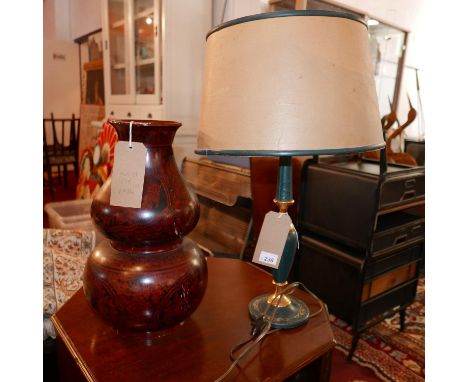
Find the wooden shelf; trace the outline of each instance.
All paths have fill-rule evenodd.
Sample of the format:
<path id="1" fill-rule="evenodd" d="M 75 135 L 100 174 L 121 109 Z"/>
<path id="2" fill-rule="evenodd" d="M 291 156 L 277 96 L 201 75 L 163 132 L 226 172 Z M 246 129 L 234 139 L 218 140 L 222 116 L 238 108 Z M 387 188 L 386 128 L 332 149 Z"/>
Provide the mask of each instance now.
<path id="1" fill-rule="evenodd" d="M 135 20 L 141 18 L 147 17 L 153 15 L 154 13 L 154 8 L 150 7 L 150 8 L 144 10 L 137 13 L 134 17 Z"/>
<path id="2" fill-rule="evenodd" d="M 103 68 L 103 60 L 101 57 L 100 59 L 92 61 L 87 62 L 83 64 L 83 69 L 86 71 L 102 70 Z"/>
<path id="3" fill-rule="evenodd" d="M 150 64 L 154 64 L 154 57 L 150 58 L 142 59 L 136 59 L 135 64 L 137 66 L 141 66 Z"/>
<path id="4" fill-rule="evenodd" d="M 117 29 L 123 27 L 125 23 L 124 19 L 120 19 L 122 20 L 119 20 L 111 24 L 111 29 Z"/>
<path id="5" fill-rule="evenodd" d="M 125 63 L 116 63 L 118 64 L 113 64 L 111 68 L 112 70 L 116 70 L 125 69 L 126 66 Z"/>

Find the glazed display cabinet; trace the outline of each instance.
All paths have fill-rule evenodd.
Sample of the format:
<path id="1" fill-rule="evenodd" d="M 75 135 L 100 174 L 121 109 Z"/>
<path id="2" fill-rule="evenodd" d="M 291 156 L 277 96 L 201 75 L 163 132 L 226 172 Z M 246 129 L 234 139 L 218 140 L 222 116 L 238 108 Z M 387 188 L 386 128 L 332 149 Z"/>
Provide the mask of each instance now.
<path id="1" fill-rule="evenodd" d="M 162 104 L 161 95 L 161 41 L 159 33 L 160 29 L 160 2 L 156 0 L 103 0 L 104 66 L 106 98 L 113 105 L 158 105 Z M 125 115 L 115 115 L 119 112 L 114 110 L 114 117 L 118 118 L 125 117 L 133 117 L 131 110 Z"/>
<path id="2" fill-rule="evenodd" d="M 211 21 L 212 0 L 101 0 L 102 19 L 105 103 L 105 119 L 164 120 L 178 121 L 183 124 L 174 141 L 174 154 L 179 165 L 184 157 L 193 154 L 199 122 L 199 108 L 201 101 L 204 55 L 205 49 L 205 36 L 212 26 Z"/>

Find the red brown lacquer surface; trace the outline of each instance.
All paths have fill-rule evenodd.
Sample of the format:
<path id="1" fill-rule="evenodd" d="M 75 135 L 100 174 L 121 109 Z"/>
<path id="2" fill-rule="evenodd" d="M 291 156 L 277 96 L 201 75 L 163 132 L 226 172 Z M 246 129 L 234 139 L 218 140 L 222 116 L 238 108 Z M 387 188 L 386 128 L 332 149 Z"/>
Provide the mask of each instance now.
<path id="1" fill-rule="evenodd" d="M 141 208 L 129 208 L 110 205 L 110 181 L 104 185 L 92 203 L 91 215 L 98 229 L 109 238 L 98 245 L 87 262 L 83 279 L 85 295 L 92 306 L 104 319 L 119 329 L 135 331 L 153 331 L 167 328 L 181 322 L 191 314 L 200 303 L 206 288 L 207 275 L 205 259 L 196 245 L 189 239 L 183 237 L 195 227 L 199 217 L 199 206 L 196 198 L 187 187 L 179 172 L 173 156 L 172 143 L 176 131 L 181 123 L 165 121 L 134 121 L 132 128 L 132 142 L 143 142 L 147 151 Z M 129 121 L 109 121 L 116 128 L 120 140 L 129 140 Z"/>

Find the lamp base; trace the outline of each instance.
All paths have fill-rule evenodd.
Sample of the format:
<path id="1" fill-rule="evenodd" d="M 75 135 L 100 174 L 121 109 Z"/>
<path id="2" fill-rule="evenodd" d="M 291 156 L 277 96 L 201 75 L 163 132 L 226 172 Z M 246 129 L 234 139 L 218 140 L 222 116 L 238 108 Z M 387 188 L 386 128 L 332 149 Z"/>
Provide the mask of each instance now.
<path id="1" fill-rule="evenodd" d="M 272 328 L 285 329 L 294 328 L 306 323 L 309 317 L 310 313 L 308 306 L 303 301 L 292 296 L 288 296 L 291 301 L 291 303 L 286 306 L 278 307 L 275 314 L 275 317 L 272 322 Z M 271 294 L 263 294 L 252 299 L 249 304 L 249 313 L 254 320 L 264 314 L 269 315 L 273 314 L 275 308 L 267 302 Z"/>

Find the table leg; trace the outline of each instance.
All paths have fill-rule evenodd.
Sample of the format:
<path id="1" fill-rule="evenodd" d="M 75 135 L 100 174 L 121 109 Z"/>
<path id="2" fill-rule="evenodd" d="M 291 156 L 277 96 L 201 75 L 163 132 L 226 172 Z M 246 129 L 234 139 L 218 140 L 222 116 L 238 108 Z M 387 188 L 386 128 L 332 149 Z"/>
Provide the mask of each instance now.
<path id="1" fill-rule="evenodd" d="M 320 382 L 326 382 L 330 381 L 331 370 L 332 360 L 332 350 L 330 350 L 330 351 L 323 356 L 322 355 L 321 362 Z"/>
<path id="2" fill-rule="evenodd" d="M 405 324 L 406 308 L 399 310 L 400 318 L 400 331 L 404 331 L 406 326 Z"/>

